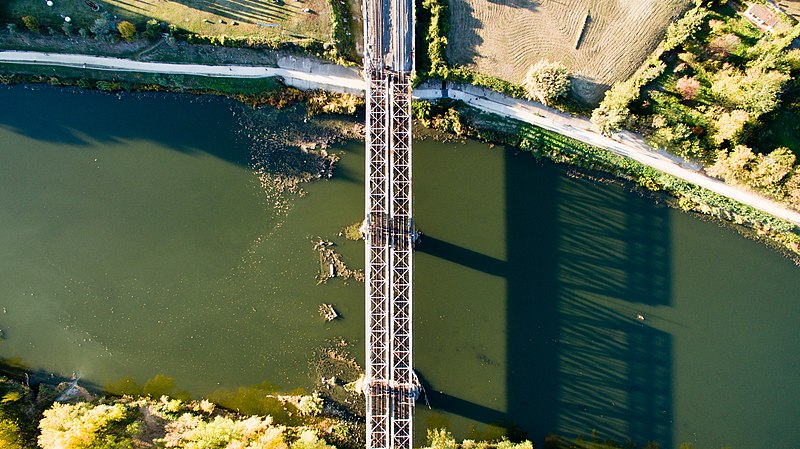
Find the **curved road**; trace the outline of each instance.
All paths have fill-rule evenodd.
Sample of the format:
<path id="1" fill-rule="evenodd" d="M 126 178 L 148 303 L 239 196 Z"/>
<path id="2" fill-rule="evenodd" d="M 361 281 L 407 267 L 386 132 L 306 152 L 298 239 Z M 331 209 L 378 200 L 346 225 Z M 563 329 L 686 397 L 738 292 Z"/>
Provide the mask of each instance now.
<path id="1" fill-rule="evenodd" d="M 570 116 L 533 102 L 511 98 L 488 90 L 466 86 L 460 88 L 415 90 L 415 97 L 423 99 L 447 98 L 460 100 L 484 111 L 526 122 L 637 161 L 641 163 L 745 204 L 800 226 L 800 214 L 764 197 L 727 184 L 700 172 L 698 167 L 690 166 L 677 157 L 652 150 L 639 135 L 627 132 L 618 133 L 611 138 L 604 136 L 595 130 L 588 119 Z M 301 88 L 318 88 L 353 93 L 364 92 L 365 84 L 355 71 L 342 71 L 340 67 L 332 64 L 302 62 L 295 64 L 295 59 L 282 61 L 282 67 L 223 66 L 146 62 L 125 59 L 74 54 L 65 54 L 19 51 L 0 51 L 0 62 L 9 63 L 51 65 L 100 70 L 179 74 L 220 77 L 255 78 L 281 76 L 286 84 Z"/>

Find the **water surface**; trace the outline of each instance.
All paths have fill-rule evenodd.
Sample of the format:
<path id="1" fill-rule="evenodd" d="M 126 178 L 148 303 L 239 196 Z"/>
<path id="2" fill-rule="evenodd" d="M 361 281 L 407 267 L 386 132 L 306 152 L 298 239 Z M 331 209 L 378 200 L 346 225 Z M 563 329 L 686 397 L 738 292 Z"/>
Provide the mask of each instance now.
<path id="1" fill-rule="evenodd" d="M 425 140 L 415 144 L 415 218 L 425 237 L 415 256 L 415 364 L 425 384 L 433 411 L 420 404 L 415 421 L 420 445 L 426 427 L 447 426 L 459 437 L 527 436 L 541 442 L 546 433 L 597 435 L 622 441 L 659 441 L 665 449 L 689 441 L 700 447 L 800 447 L 800 348 L 797 267 L 775 252 L 728 229 L 666 208 L 616 185 L 573 178 L 559 168 L 510 151 L 474 143 L 449 145 Z M 283 195 L 263 187 L 251 167 L 251 142 L 237 120 L 247 110 L 226 100 L 170 95 L 115 95 L 44 88 L 1 87 L 0 94 L 0 304 L 4 307 L 0 355 L 44 372 L 79 375 L 99 387 L 128 375 L 142 384 L 159 373 L 174 378 L 177 388 L 198 395 L 268 382 L 286 390 L 311 386 L 310 354 L 329 339 L 341 336 L 353 343 L 356 357 L 363 361 L 363 286 L 336 280 L 318 287 L 314 278 L 319 265 L 311 244 L 319 237 L 334 239 L 353 266 L 363 266 L 363 245 L 345 242 L 335 234 L 363 215 L 363 151 L 358 143 L 337 148 L 343 157 L 334 179 L 307 184 L 305 198 Z M 333 302 L 345 318 L 325 325 L 316 311 L 321 302 Z"/>

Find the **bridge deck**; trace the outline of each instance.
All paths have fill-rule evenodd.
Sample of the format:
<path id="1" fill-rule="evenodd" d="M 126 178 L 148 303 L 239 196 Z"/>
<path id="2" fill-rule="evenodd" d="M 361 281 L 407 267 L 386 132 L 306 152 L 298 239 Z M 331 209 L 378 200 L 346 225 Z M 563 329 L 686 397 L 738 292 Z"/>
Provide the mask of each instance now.
<path id="1" fill-rule="evenodd" d="M 410 77 L 413 66 L 413 0 L 364 0 L 365 40 L 365 74 L 367 78 L 366 186 L 365 193 L 366 231 L 366 304 L 367 324 L 366 335 L 367 369 L 365 387 L 367 410 L 367 449 L 412 449 L 413 409 L 416 396 L 412 359 L 412 264 L 413 227 L 412 218 L 411 88 Z"/>

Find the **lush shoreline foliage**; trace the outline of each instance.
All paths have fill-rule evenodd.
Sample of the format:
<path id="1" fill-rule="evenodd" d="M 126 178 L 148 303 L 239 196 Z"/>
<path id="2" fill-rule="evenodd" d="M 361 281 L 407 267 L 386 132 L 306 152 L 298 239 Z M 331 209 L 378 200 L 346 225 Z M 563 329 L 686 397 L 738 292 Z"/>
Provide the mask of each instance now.
<path id="1" fill-rule="evenodd" d="M 644 134 L 652 145 L 687 159 L 702 162 L 707 168 L 708 173 L 734 185 L 752 190 L 800 211 L 800 165 L 796 164 L 800 143 L 796 137 L 790 136 L 775 142 L 762 133 L 771 122 L 798 115 L 800 105 L 791 101 L 800 89 L 800 49 L 790 50 L 789 45 L 800 36 L 800 25 L 785 17 L 772 33 L 758 30 L 729 5 L 722 2 L 698 2 L 696 6 L 669 28 L 664 42 L 633 77 L 612 87 L 592 116 L 592 122 L 607 134 L 623 127 L 632 128 Z"/>

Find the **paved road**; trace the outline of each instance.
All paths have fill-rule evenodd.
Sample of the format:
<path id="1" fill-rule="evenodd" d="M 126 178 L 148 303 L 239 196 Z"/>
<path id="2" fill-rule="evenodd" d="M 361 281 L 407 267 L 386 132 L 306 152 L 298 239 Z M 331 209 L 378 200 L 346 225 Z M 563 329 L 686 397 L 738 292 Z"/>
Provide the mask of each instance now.
<path id="1" fill-rule="evenodd" d="M 415 97 L 426 99 L 449 98 L 463 101 L 475 107 L 498 115 L 523 121 L 635 160 L 646 165 L 735 200 L 800 226 L 800 214 L 759 195 L 734 187 L 700 172 L 698 167 L 687 164 L 675 156 L 653 150 L 636 134 L 625 132 L 616 134 L 613 139 L 596 132 L 588 119 L 570 116 L 532 102 L 515 99 L 481 89 L 467 87 L 444 89 L 415 89 Z M 115 71 L 119 70 L 224 77 L 256 78 L 260 77 L 281 76 L 288 84 L 304 88 L 318 88 L 352 92 L 363 92 L 366 84 L 355 72 L 344 74 L 332 74 L 324 68 L 331 64 L 303 64 L 304 71 L 285 68 L 238 66 L 216 66 L 144 62 L 115 58 L 82 55 L 16 51 L 0 51 L 0 62 L 67 66 Z"/>

